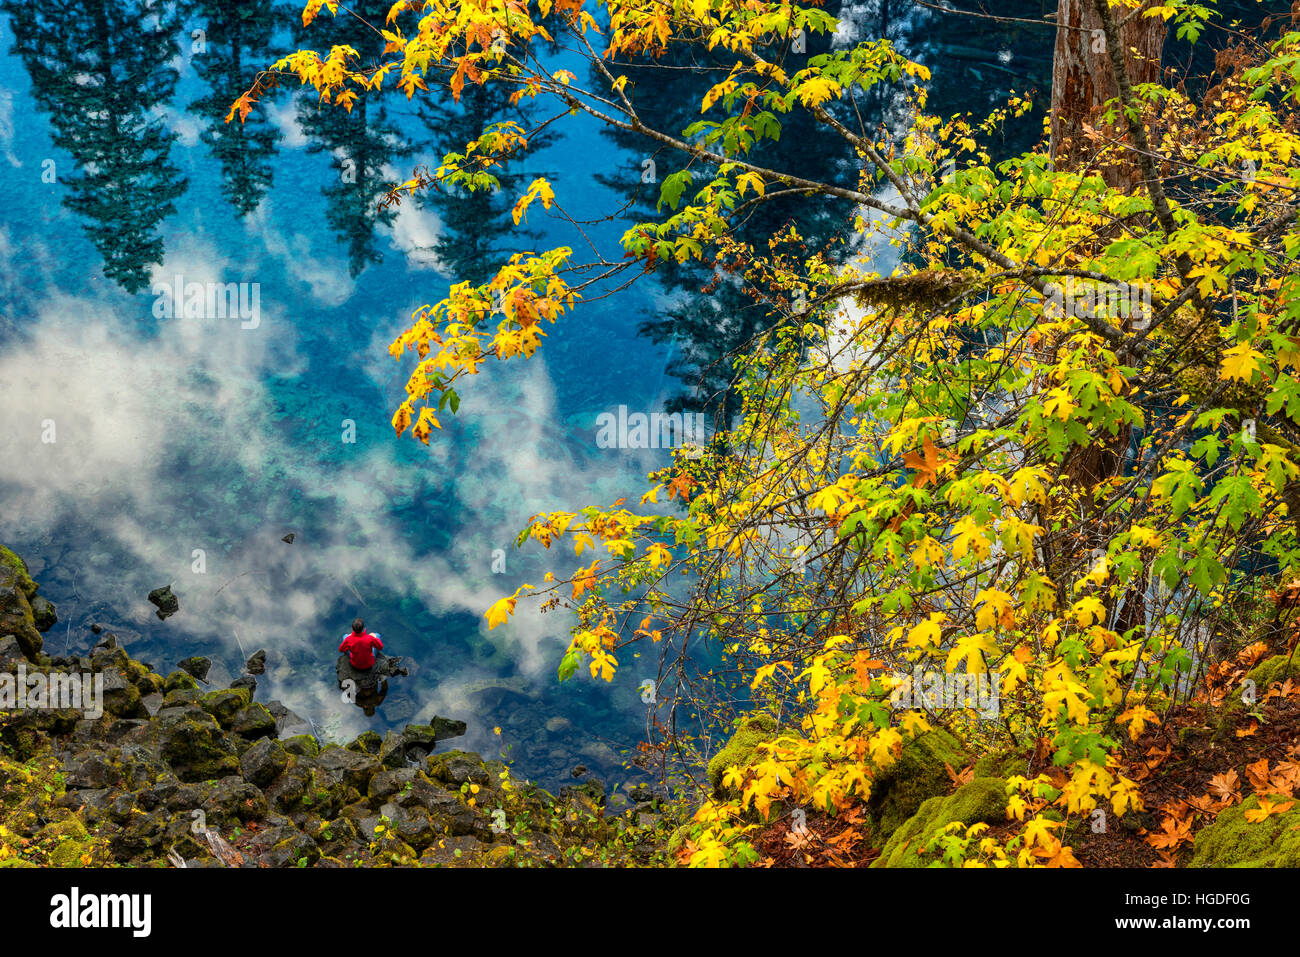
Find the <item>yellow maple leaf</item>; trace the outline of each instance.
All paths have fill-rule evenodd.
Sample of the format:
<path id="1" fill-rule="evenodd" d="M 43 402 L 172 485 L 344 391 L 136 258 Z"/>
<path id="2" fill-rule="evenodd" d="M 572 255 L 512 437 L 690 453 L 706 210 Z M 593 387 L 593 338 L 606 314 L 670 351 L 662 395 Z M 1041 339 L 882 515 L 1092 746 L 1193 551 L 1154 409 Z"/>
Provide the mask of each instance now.
<path id="1" fill-rule="evenodd" d="M 1262 354 L 1252 349 L 1249 343 L 1242 343 L 1225 351 L 1221 365 L 1220 378 L 1226 380 L 1238 380 L 1249 383 L 1253 378 L 1255 373 L 1261 368 L 1259 360 L 1265 358 Z"/>

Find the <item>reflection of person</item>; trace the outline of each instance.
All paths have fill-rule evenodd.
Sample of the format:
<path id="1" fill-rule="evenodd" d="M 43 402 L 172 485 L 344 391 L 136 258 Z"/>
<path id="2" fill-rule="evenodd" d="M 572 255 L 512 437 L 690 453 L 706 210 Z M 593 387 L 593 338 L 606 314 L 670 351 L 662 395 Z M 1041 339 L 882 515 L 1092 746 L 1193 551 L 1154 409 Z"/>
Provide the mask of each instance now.
<path id="1" fill-rule="evenodd" d="M 363 710 L 367 717 L 374 717 L 376 706 L 381 705 L 388 693 L 388 681 L 384 679 L 376 682 L 370 687 L 363 687 L 359 689 L 354 703 Z"/>
<path id="2" fill-rule="evenodd" d="M 338 650 L 342 653 L 346 653 L 353 668 L 359 671 L 368 671 L 375 666 L 374 648 L 382 650 L 383 646 L 382 642 L 377 634 L 369 634 L 364 631 L 364 621 L 358 618 L 354 620 L 351 633 L 344 636 Z"/>

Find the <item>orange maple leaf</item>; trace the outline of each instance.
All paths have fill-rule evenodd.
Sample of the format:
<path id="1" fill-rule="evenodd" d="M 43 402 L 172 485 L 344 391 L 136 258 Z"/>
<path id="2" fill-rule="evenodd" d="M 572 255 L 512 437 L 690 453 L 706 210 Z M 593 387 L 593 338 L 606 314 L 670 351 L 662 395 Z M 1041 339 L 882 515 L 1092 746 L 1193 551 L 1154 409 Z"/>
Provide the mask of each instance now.
<path id="1" fill-rule="evenodd" d="M 1157 849 L 1166 848 L 1172 850 L 1180 844 L 1191 840 L 1191 821 L 1189 817 L 1178 820 L 1172 817 L 1166 817 L 1162 823 L 1161 831 L 1149 834 L 1146 838 L 1146 842 Z"/>
<path id="2" fill-rule="evenodd" d="M 938 469 L 941 464 L 956 458 L 954 454 L 946 450 L 940 450 L 934 443 L 931 437 L 926 436 L 921 450 L 914 450 L 903 455 L 904 466 L 917 471 L 911 483 L 914 487 L 922 488 L 927 484 L 938 481 Z"/>
<path id="3" fill-rule="evenodd" d="M 1293 800 L 1275 804 L 1266 798 L 1260 798 L 1259 807 L 1255 809 L 1249 809 L 1244 812 L 1244 816 L 1247 821 L 1253 823 L 1258 823 L 1263 821 L 1273 814 L 1283 814 L 1296 804 Z"/>
<path id="4" fill-rule="evenodd" d="M 579 568 L 572 581 L 573 588 L 572 597 L 576 599 L 586 590 L 594 590 L 597 583 L 595 572 L 596 568 L 601 564 L 602 560 L 596 560 L 592 565 L 585 568 Z"/>
<path id="5" fill-rule="evenodd" d="M 1209 783 L 1211 790 L 1220 801 L 1234 803 L 1241 800 L 1239 788 L 1240 778 L 1235 770 L 1230 769 L 1226 772 L 1212 777 Z"/>
<path id="6" fill-rule="evenodd" d="M 1270 775 L 1268 758 L 1265 757 L 1245 768 L 1246 776 L 1254 790 L 1258 791 L 1266 789 Z"/>

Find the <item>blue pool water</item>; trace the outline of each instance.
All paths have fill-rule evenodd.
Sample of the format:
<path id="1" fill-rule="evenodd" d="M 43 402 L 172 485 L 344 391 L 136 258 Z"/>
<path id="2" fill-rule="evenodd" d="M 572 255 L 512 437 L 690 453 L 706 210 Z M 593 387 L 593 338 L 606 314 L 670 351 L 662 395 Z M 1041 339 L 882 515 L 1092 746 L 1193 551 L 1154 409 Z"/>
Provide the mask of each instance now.
<path id="1" fill-rule="evenodd" d="M 503 749 L 525 776 L 557 782 L 577 763 L 613 779 L 646 720 L 634 668 L 610 686 L 583 673 L 561 687 L 554 676 L 570 621 L 521 603 L 518 617 L 489 634 L 482 613 L 497 597 L 576 563 L 513 540 L 533 512 L 634 498 L 663 453 L 598 449 L 595 417 L 621 404 L 650 411 L 663 402 L 665 349 L 635 334 L 656 303 L 649 285 L 561 319 L 534 359 L 490 366 L 462 390 L 462 406 L 427 448 L 388 425 L 411 366 L 386 352 L 414 308 L 446 296 L 449 278 L 426 248 L 443 227 L 435 211 L 406 203 L 391 224 L 368 222 L 364 206 L 322 194 L 346 181 L 339 159 L 368 149 L 351 128 L 315 130 L 309 108 L 284 91 L 253 118 L 272 147 L 254 161 L 222 162 L 210 140 L 227 132 L 206 99 L 230 102 L 220 83 L 233 43 L 196 8 L 164 26 L 128 17 L 149 5 L 76 3 L 28 25 L 8 9 L 0 42 L 0 283 L 0 539 L 24 556 L 61 617 L 45 644 L 52 654 L 84 652 L 93 644 L 92 622 L 118 634 L 130 652 L 166 674 L 182 658 L 200 653 L 215 659 L 214 683 L 239 675 L 246 655 L 267 648 L 270 663 L 257 697 L 279 699 L 335 740 L 441 715 L 466 719 L 470 731 L 459 743 L 495 758 Z M 337 643 L 357 614 L 412 666 L 371 719 L 341 699 L 333 677 Z M 611 196 L 593 177 L 615 166 L 614 147 L 580 125 L 531 163 L 553 175 L 558 199 L 576 219 L 597 219 Z M 153 287 L 179 283 L 256 283 L 260 314 L 223 318 L 169 317 Z M 448 150 L 397 96 L 383 118 L 405 148 L 363 160 L 395 180 Z M 579 241 L 577 232 L 538 208 L 528 214 L 537 249 Z M 145 595 L 170 582 L 181 612 L 160 622 Z M 588 226 L 592 239 L 613 254 L 625 221 Z M 13 46 L 56 30 L 70 34 L 25 59 Z M 147 131 L 176 137 L 162 150 L 145 148 Z M 354 274 L 355 243 L 374 255 Z M 98 72 L 101 51 L 114 65 L 109 82 Z M 206 26 L 206 49 L 196 51 L 193 30 Z M 172 38 L 175 57 L 150 58 Z M 150 262 L 148 243 L 156 239 L 163 253 Z M 103 10 L 125 20 L 96 24 Z M 249 185 L 270 174 L 264 194 Z M 67 114 L 51 113 L 42 92 Z M 269 63 L 270 51 L 243 50 Z"/>

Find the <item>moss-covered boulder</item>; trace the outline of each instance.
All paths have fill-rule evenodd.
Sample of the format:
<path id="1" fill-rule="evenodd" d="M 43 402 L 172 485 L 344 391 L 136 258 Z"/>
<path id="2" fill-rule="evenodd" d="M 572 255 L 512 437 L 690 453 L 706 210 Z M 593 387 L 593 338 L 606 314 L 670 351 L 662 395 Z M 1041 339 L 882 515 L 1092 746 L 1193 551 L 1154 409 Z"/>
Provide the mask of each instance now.
<path id="1" fill-rule="evenodd" d="M 491 784 L 491 778 L 478 753 L 455 750 L 427 757 L 428 776 L 434 780 L 458 787 L 467 783 L 485 786 Z"/>
<path id="2" fill-rule="evenodd" d="M 318 740 L 310 734 L 300 734 L 284 738 L 281 743 L 287 753 L 304 757 L 314 757 L 319 754 L 321 749 Z"/>
<path id="3" fill-rule="evenodd" d="M 147 717 L 148 713 L 144 707 L 141 692 L 123 673 L 113 667 L 102 672 L 103 690 L 103 708 L 105 713 L 125 718 Z"/>
<path id="4" fill-rule="evenodd" d="M 275 719 L 263 704 L 255 702 L 235 713 L 228 723 L 228 730 L 248 740 L 271 737 L 276 733 Z"/>
<path id="5" fill-rule="evenodd" d="M 905 741 L 896 761 L 876 774 L 868 807 L 875 825 L 877 840 L 886 840 L 904 822 L 913 816 L 927 799 L 945 794 L 953 782 L 948 770 L 959 771 L 970 761 L 959 741 L 948 731 L 936 727 Z"/>
<path id="6" fill-rule="evenodd" d="M 236 714 L 248 707 L 251 702 L 251 696 L 246 688 L 227 688 L 206 693 L 199 700 L 200 706 L 214 717 L 223 728 L 229 728 Z"/>
<path id="7" fill-rule="evenodd" d="M 709 783 L 715 793 L 720 795 L 723 790 L 722 780 L 728 768 L 746 766 L 754 761 L 759 744 L 773 739 L 778 730 L 776 720 L 767 714 L 755 714 L 747 717 L 742 721 L 728 742 L 709 762 L 707 769 Z"/>
<path id="8" fill-rule="evenodd" d="M 1013 751 L 998 751 L 984 755 L 977 760 L 973 767 L 973 777 L 992 777 L 1007 778 L 1014 775 L 1027 775 L 1028 761 L 1026 755 Z"/>
<path id="9" fill-rule="evenodd" d="M 37 596 L 29 600 L 37 630 L 44 635 L 58 622 L 56 608 L 50 601 L 42 596 Z"/>
<path id="10" fill-rule="evenodd" d="M 47 825 L 36 836 L 37 843 L 48 847 L 48 862 L 51 867 L 81 867 L 95 861 L 97 849 L 83 823 L 73 814 L 63 819 Z"/>
<path id="11" fill-rule="evenodd" d="M 221 732 L 215 721 L 205 712 L 191 706 L 187 708 L 165 709 L 153 720 L 150 732 L 158 735 L 161 742 L 160 753 L 183 783 L 212 780 L 239 773 L 240 767 L 236 750 Z"/>
<path id="12" fill-rule="evenodd" d="M 1190 867 L 1300 867 L 1300 804 L 1283 814 L 1275 814 L 1258 823 L 1247 822 L 1245 812 L 1259 808 L 1259 797 L 1254 794 L 1241 803 L 1220 812 L 1215 821 L 1197 833 Z"/>
<path id="13" fill-rule="evenodd" d="M 1300 676 L 1300 656 L 1278 655 L 1261 662 L 1245 676 L 1255 683 L 1257 700 L 1262 700 L 1264 693 L 1271 684 Z"/>
<path id="14" fill-rule="evenodd" d="M 164 680 L 163 693 L 168 694 L 174 691 L 188 691 L 199 692 L 199 686 L 196 680 L 189 674 L 180 670 L 174 670 Z"/>
<path id="15" fill-rule="evenodd" d="M 18 587 L 29 601 L 36 596 L 38 586 L 30 575 L 26 564 L 15 552 L 0 544 L 0 582 L 9 577 Z"/>
<path id="16" fill-rule="evenodd" d="M 894 830 L 872 867 L 926 867 L 932 862 L 921 857 L 919 852 L 950 823 L 959 822 L 967 826 L 983 821 L 992 824 L 1005 820 L 1007 797 L 1005 781 L 999 778 L 976 777 L 949 796 L 929 798 L 922 803 L 915 814 Z"/>
<path id="17" fill-rule="evenodd" d="M 43 638 L 37 627 L 33 611 L 19 581 L 7 566 L 0 565 L 0 637 L 11 635 L 16 638 L 25 657 L 32 661 L 37 661 L 43 644 Z"/>

